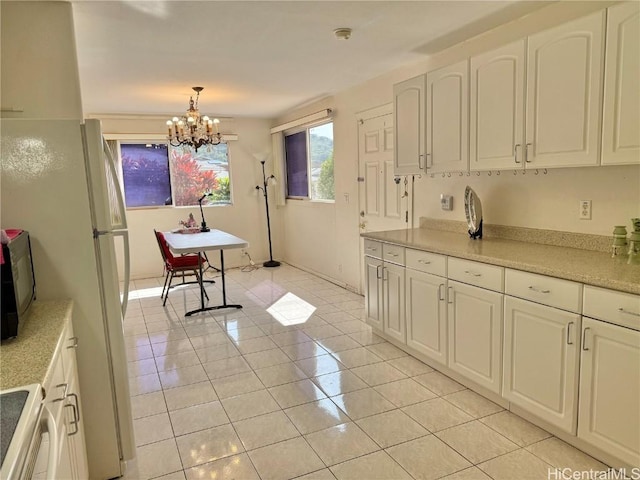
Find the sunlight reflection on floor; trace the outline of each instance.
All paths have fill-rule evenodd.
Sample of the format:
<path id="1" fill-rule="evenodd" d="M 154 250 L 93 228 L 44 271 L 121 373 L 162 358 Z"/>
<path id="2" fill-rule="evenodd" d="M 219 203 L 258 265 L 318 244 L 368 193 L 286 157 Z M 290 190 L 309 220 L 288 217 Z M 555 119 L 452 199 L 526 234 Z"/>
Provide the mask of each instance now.
<path id="1" fill-rule="evenodd" d="M 314 306 L 290 292 L 288 292 L 266 309 L 268 313 L 284 326 L 295 325 L 305 323 L 313 314 L 317 307 Z"/>

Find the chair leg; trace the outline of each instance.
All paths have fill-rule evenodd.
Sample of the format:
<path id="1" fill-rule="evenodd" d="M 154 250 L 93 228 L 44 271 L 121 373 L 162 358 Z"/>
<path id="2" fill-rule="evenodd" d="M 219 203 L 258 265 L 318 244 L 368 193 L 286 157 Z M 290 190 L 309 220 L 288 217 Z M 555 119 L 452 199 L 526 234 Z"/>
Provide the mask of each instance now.
<path id="1" fill-rule="evenodd" d="M 163 305 L 164 307 L 166 304 L 166 303 L 171 286 L 172 281 L 174 276 L 174 271 L 170 272 L 168 285 L 166 293 L 164 298 Z"/>
<path id="2" fill-rule="evenodd" d="M 165 292 L 165 290 L 167 286 L 167 284 L 169 277 L 170 272 L 167 271 L 166 274 L 164 283 L 163 288 L 161 294 L 161 299 L 163 299 Z"/>

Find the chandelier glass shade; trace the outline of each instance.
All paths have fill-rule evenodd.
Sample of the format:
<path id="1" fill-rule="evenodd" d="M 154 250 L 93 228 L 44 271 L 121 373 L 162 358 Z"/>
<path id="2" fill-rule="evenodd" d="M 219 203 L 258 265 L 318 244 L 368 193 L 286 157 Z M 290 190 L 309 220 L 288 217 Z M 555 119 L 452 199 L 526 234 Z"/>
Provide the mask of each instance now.
<path id="1" fill-rule="evenodd" d="M 220 121 L 216 118 L 212 119 L 207 116 L 201 116 L 198 107 L 199 94 L 205 88 L 201 87 L 191 87 L 196 93 L 196 98 L 190 97 L 189 107 L 184 116 L 180 117 L 174 117 L 166 122 L 168 130 L 168 140 L 170 145 L 174 147 L 183 146 L 191 146 L 197 151 L 200 146 L 207 145 L 215 145 L 223 143 L 222 136 L 219 132 L 219 126 Z"/>

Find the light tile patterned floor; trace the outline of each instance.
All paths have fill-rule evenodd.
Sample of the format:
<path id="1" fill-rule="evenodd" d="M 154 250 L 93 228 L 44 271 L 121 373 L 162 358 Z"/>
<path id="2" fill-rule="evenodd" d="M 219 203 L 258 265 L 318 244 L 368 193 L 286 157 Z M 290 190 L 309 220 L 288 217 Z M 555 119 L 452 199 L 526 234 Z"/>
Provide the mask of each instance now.
<path id="1" fill-rule="evenodd" d="M 575 470 L 605 470 L 603 464 L 448 378 L 375 335 L 364 322 L 363 298 L 306 272 L 284 265 L 278 268 L 245 272 L 230 269 L 227 276 L 228 302 L 243 304 L 243 309 L 204 313 L 186 318 L 183 313 L 199 305 L 199 290 L 192 286 L 173 289 L 164 308 L 159 298 L 163 278 L 135 280 L 125 324 L 137 457 L 125 479 L 303 479 L 371 480 L 376 479 L 547 479 L 549 469 L 569 467 Z M 220 281 L 207 289 L 212 304 L 221 303 Z"/>

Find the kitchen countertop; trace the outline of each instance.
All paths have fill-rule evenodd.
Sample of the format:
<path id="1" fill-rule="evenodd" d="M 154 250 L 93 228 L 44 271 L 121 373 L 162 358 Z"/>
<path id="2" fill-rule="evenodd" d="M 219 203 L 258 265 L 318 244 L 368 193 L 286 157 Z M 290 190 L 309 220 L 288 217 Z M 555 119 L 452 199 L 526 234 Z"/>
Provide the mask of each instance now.
<path id="1" fill-rule="evenodd" d="M 35 301 L 28 315 L 20 327 L 17 338 L 2 341 L 0 345 L 0 390 L 8 389 L 36 383 L 44 384 L 48 374 L 48 369 L 67 321 L 71 319 L 73 304 L 72 300 L 56 300 L 54 301 Z"/>
<path id="2" fill-rule="evenodd" d="M 486 238 L 478 240 L 472 240 L 465 234 L 422 228 L 362 233 L 362 237 L 383 242 L 417 249 L 545 275 L 579 282 L 590 285 L 636 294 L 640 294 L 640 265 L 626 265 L 626 256 L 615 259 L 608 253 L 497 238 Z"/>

